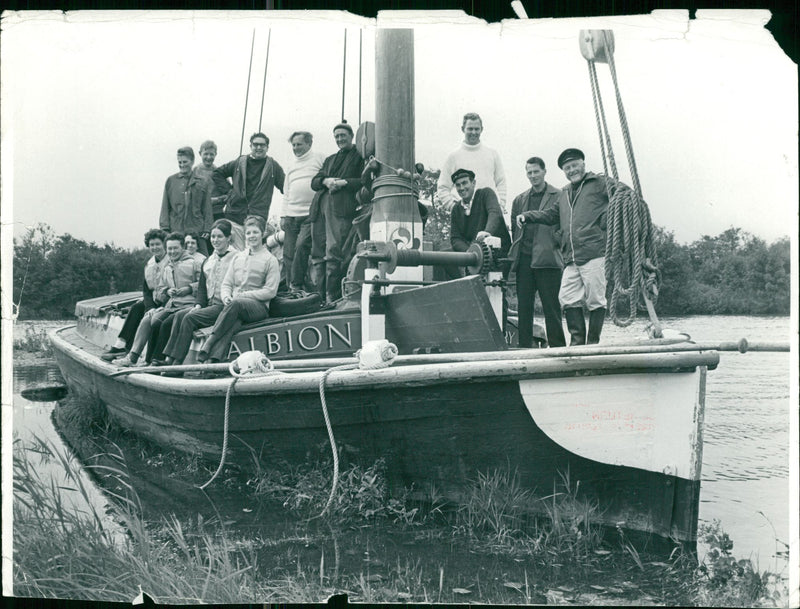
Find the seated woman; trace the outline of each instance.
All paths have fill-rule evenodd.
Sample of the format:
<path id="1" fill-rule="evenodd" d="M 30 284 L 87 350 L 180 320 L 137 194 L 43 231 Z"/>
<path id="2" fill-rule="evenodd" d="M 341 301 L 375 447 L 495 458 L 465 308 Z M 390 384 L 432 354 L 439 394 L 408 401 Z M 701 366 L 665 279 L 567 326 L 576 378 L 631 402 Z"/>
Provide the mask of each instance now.
<path id="1" fill-rule="evenodd" d="M 192 295 L 197 288 L 201 266 L 183 249 L 183 236 L 179 233 L 171 233 L 166 237 L 167 264 L 164 269 L 156 293 L 157 299 L 162 302 L 166 301 L 165 305 L 147 312 L 137 330 L 130 352 L 124 357 L 116 359 L 113 363 L 120 366 L 129 366 L 136 365 L 145 346 L 151 339 L 155 342 L 158 338 L 152 333 L 157 332 L 164 320 L 181 309 L 191 306 L 194 300 Z"/>
<path id="2" fill-rule="evenodd" d="M 268 250 L 264 244 L 265 228 L 265 220 L 259 216 L 248 216 L 244 223 L 245 240 L 246 250 L 235 254 L 221 285 L 221 299 L 224 307 L 214 326 L 210 335 L 199 353 L 197 358 L 199 362 L 212 361 L 220 361 L 226 357 L 232 338 L 244 323 L 256 322 L 267 318 L 269 302 L 276 295 L 280 279 L 280 267 L 278 261 Z"/>
<path id="3" fill-rule="evenodd" d="M 206 259 L 206 256 L 202 253 L 198 251 L 198 244 L 200 237 L 195 233 L 187 233 L 184 237 L 184 244 L 186 252 L 196 260 L 201 266 Z"/>
<path id="4" fill-rule="evenodd" d="M 138 328 L 146 312 L 158 306 L 153 293 L 158 287 L 163 270 L 168 261 L 165 248 L 167 233 L 160 229 L 151 229 L 144 234 L 144 242 L 152 255 L 145 264 L 142 288 L 143 298 L 134 304 L 129 311 L 122 328 L 115 343 L 100 357 L 107 362 L 118 358 L 129 350 Z"/>
<path id="5" fill-rule="evenodd" d="M 180 364 L 188 353 L 194 331 L 198 329 L 213 325 L 223 309 L 221 294 L 222 282 L 237 250 L 230 245 L 230 241 L 232 225 L 228 219 L 219 219 L 213 223 L 210 235 L 213 251 L 203 265 L 194 306 L 179 312 L 172 318 L 172 329 L 168 341 L 163 349 L 167 364 Z M 160 335 L 163 339 L 164 327 Z"/>

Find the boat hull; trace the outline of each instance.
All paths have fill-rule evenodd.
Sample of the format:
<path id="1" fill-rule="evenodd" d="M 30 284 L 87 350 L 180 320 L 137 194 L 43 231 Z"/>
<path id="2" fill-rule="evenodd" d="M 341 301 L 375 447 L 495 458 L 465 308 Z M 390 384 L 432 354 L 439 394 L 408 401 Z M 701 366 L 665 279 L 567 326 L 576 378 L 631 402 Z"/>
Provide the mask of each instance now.
<path id="1" fill-rule="evenodd" d="M 717 353 L 659 354 L 657 360 L 640 355 L 602 360 L 586 357 L 470 362 L 395 367 L 383 370 L 333 372 L 328 378 L 326 400 L 337 443 L 365 464 L 384 457 L 391 488 L 412 487 L 424 494 L 432 485 L 444 496 L 457 500 L 479 472 L 510 469 L 524 486 L 541 498 L 564 490 L 565 479 L 581 496 L 599 505 L 600 522 L 690 543 L 696 540 L 706 365 L 716 366 Z M 100 398 L 116 423 L 161 445 L 218 457 L 221 451 L 225 398 L 231 379 L 188 380 L 146 374 L 112 377 L 117 368 L 100 360 L 74 329 L 64 329 L 52 335 L 57 361 L 72 392 Z M 229 403 L 229 460 L 247 468 L 255 459 L 278 468 L 315 456 L 328 440 L 318 390 L 320 373 L 301 372 L 292 374 L 280 373 L 238 382 Z"/>

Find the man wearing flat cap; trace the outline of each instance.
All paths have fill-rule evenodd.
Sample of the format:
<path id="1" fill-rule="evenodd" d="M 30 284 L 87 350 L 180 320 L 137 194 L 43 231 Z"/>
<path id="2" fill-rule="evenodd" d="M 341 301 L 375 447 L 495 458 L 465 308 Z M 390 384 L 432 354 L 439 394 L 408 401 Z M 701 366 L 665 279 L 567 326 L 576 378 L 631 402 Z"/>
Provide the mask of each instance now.
<path id="1" fill-rule="evenodd" d="M 489 236 L 499 237 L 501 241 L 501 251 L 504 255 L 509 249 L 511 242 L 510 236 L 506 225 L 494 190 L 490 188 L 476 188 L 475 173 L 471 170 L 460 168 L 450 175 L 460 199 L 451 210 L 451 245 L 453 251 L 465 252 L 473 241 L 482 241 Z"/>
<path id="2" fill-rule="evenodd" d="M 323 222 L 325 227 L 324 259 L 320 258 L 323 248 L 315 237 L 322 231 L 312 229 L 312 273 L 316 289 L 324 296 L 329 304 L 341 298 L 341 282 L 346 270 L 347 261 L 342 249 L 351 229 L 357 206 L 356 195 L 361 187 L 361 175 L 364 168 L 364 161 L 353 144 L 354 133 L 352 128 L 345 120 L 334 127 L 333 132 L 338 151 L 325 159 L 322 167 L 311 181 L 311 187 L 316 193 L 309 211 L 309 218 L 312 223 Z M 322 282 L 323 274 L 325 286 L 323 295 Z"/>
<path id="3" fill-rule="evenodd" d="M 586 171 L 584 152 L 575 148 L 568 148 L 559 155 L 557 162 L 569 181 L 559 194 L 558 207 L 528 214 L 525 221 L 559 225 L 562 258 L 565 265 L 559 290 L 559 301 L 563 309 L 571 339 L 569 345 L 595 344 L 599 342 L 606 311 L 606 280 L 605 269 L 606 215 L 609 202 L 605 176 Z M 588 332 L 583 310 L 584 306 L 589 310 Z"/>

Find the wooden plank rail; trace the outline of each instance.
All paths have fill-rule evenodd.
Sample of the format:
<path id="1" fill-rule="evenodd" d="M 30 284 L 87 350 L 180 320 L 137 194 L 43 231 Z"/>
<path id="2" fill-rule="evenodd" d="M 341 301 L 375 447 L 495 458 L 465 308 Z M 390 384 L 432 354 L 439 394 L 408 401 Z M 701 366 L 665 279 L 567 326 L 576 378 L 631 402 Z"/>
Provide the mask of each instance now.
<path id="1" fill-rule="evenodd" d="M 431 364 L 553 358 L 569 356 L 594 356 L 657 353 L 702 351 L 736 351 L 743 353 L 748 351 L 769 352 L 789 352 L 789 342 L 749 342 L 745 339 L 715 343 L 707 342 L 693 343 L 668 339 L 663 339 L 637 345 L 599 345 L 545 349 L 521 349 L 492 352 L 411 355 L 400 355 L 394 361 L 394 365 Z M 273 361 L 276 370 L 301 372 L 312 371 L 343 365 L 359 363 L 356 357 L 344 358 L 320 358 Z M 213 363 L 211 364 L 198 364 L 128 368 L 111 373 L 111 377 L 138 373 L 227 372 L 229 363 Z"/>

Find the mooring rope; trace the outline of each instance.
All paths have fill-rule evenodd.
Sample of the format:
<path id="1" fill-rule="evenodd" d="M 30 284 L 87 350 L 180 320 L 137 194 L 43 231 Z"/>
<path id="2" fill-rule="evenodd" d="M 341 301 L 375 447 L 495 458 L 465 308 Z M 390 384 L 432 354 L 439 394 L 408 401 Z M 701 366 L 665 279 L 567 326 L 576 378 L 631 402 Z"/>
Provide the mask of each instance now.
<path id="1" fill-rule="evenodd" d="M 368 342 L 355 355 L 359 362 L 354 364 L 346 364 L 330 368 L 324 371 L 320 379 L 319 387 L 320 399 L 332 453 L 334 469 L 331 490 L 327 502 L 320 514 L 312 518 L 319 518 L 325 515 L 331 506 L 338 486 L 339 464 L 338 451 L 327 407 L 326 392 L 326 383 L 328 377 L 332 372 L 356 369 L 368 370 L 386 368 L 392 364 L 398 353 L 397 346 L 385 340 Z"/>
<path id="2" fill-rule="evenodd" d="M 203 490 L 213 482 L 222 471 L 225 463 L 228 444 L 229 430 L 230 399 L 237 382 L 242 378 L 246 376 L 264 375 L 274 373 L 283 373 L 274 369 L 272 362 L 262 353 L 257 351 L 248 351 L 240 356 L 229 365 L 229 371 L 233 378 L 227 390 L 224 412 L 223 437 L 222 453 L 217 469 L 209 480 L 198 488 Z"/>

